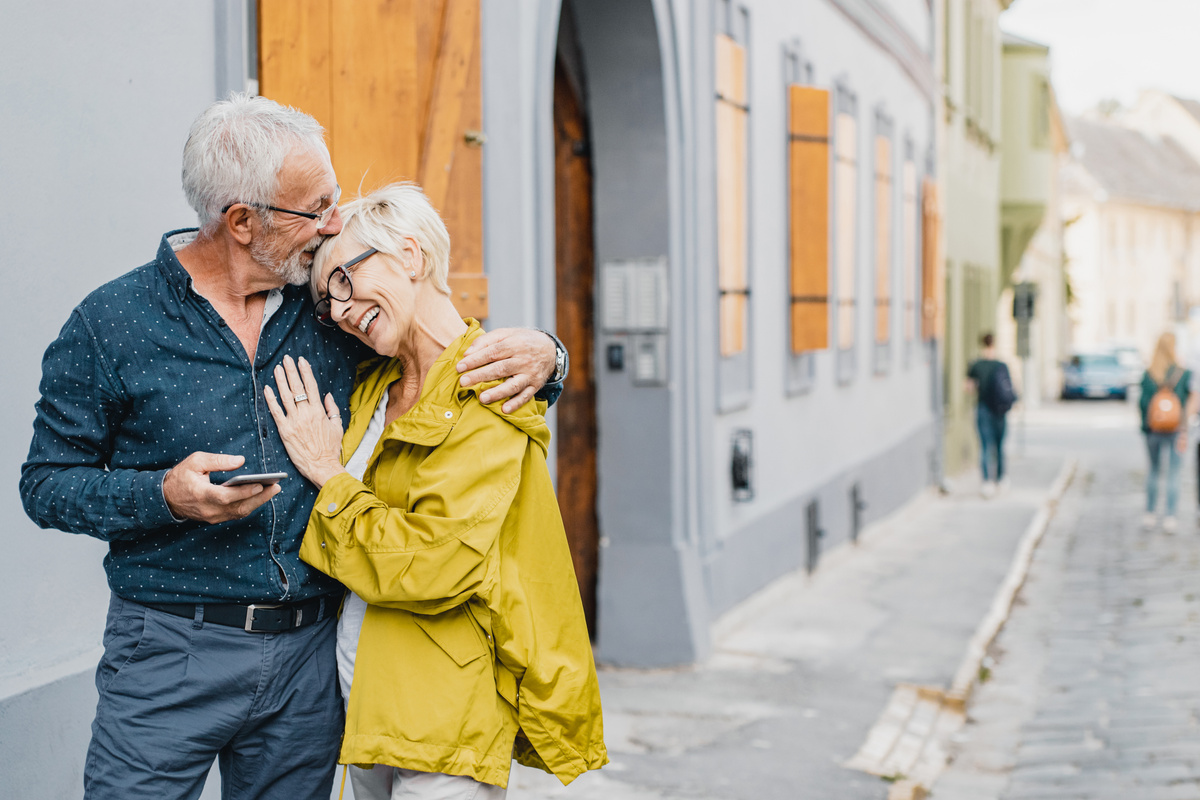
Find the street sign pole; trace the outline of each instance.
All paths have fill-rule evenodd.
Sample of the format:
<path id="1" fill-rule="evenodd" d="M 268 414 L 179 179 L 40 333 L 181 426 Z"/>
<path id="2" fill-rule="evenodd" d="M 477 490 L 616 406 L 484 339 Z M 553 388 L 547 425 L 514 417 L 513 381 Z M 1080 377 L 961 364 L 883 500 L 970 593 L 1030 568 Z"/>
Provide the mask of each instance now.
<path id="1" fill-rule="evenodd" d="M 1026 417 L 1029 400 L 1030 384 L 1030 374 L 1029 363 L 1031 352 L 1031 322 L 1034 316 L 1035 303 L 1037 295 L 1037 285 L 1027 281 L 1014 285 L 1013 304 L 1013 316 L 1016 322 L 1016 352 L 1022 363 L 1022 387 L 1021 408 L 1018 429 L 1018 446 L 1020 455 L 1025 456 L 1025 439 Z"/>

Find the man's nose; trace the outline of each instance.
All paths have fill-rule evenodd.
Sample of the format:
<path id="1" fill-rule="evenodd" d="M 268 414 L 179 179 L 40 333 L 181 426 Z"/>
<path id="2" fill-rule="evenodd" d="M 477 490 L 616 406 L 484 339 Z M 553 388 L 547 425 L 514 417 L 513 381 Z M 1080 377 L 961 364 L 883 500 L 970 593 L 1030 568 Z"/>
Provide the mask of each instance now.
<path id="1" fill-rule="evenodd" d="M 318 229 L 318 233 L 324 236 L 334 236 L 341 232 L 343 225 L 343 221 L 340 215 L 340 208 L 335 207 L 329 219 L 323 227 Z"/>

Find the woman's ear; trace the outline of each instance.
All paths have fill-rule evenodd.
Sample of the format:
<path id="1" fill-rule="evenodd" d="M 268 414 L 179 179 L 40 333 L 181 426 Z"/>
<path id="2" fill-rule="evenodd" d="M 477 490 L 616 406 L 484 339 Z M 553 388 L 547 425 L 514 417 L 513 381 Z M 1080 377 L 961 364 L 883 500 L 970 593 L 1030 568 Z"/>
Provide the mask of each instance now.
<path id="1" fill-rule="evenodd" d="M 417 240 L 411 236 L 405 239 L 405 255 L 407 266 L 406 272 L 411 279 L 417 280 L 425 277 L 424 272 L 424 255 Z"/>

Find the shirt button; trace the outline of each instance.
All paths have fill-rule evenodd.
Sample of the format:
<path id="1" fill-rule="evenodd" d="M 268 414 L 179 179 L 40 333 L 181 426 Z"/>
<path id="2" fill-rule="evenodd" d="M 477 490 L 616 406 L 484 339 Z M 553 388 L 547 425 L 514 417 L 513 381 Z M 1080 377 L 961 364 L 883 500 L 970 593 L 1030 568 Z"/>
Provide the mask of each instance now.
<path id="1" fill-rule="evenodd" d="M 275 554 L 279 554 L 281 552 L 281 548 L 280 543 L 276 542 L 272 544 L 272 549 Z"/>
<path id="2" fill-rule="evenodd" d="M 320 546 L 323 549 L 327 548 L 326 547 L 326 543 L 321 541 Z"/>
<path id="3" fill-rule="evenodd" d="M 451 419 L 453 416 L 453 412 L 449 411 L 446 411 L 444 415 L 446 419 Z"/>
<path id="4" fill-rule="evenodd" d="M 330 513 L 335 513 L 339 505 L 335 502 L 330 502 L 326 510 Z"/>

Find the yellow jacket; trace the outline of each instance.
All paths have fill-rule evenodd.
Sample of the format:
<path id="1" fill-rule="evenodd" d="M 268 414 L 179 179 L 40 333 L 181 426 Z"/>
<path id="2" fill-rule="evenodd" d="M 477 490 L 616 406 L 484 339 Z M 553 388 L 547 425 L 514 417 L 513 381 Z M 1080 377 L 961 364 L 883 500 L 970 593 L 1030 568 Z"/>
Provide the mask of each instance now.
<path id="1" fill-rule="evenodd" d="M 328 481 L 318 495 L 301 548 L 302 559 L 357 592 L 368 604 L 359 641 L 340 762 L 390 765 L 422 771 L 464 775 L 506 787 L 512 758 L 554 773 L 565 785 L 583 772 L 607 764 L 598 683 L 574 570 L 545 457 L 550 435 L 543 416 L 545 403 L 531 403 L 511 415 L 478 402 L 483 386 L 460 389 L 455 365 L 482 329 L 471 319 L 468 331 L 448 347 L 429 372 L 416 406 L 385 429 L 361 482 L 344 473 Z M 385 390 L 402 372 L 395 359 L 377 359 L 364 364 L 350 402 L 351 420 L 343 441 L 343 454 L 354 453 Z"/>

